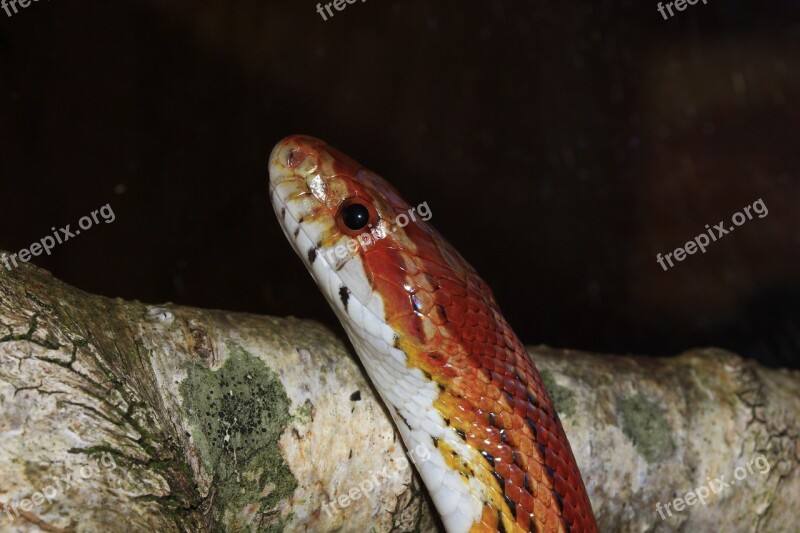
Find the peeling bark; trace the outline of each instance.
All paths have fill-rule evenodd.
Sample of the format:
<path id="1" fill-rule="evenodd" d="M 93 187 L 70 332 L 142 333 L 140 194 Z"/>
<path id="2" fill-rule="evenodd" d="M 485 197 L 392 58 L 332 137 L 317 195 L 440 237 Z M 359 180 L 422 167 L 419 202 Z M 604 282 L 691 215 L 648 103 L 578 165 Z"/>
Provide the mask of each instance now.
<path id="1" fill-rule="evenodd" d="M 90 295 L 55 280 L 45 271 L 28 265 L 0 274 L 0 531 L 368 531 L 437 531 L 435 514 L 388 417 L 347 347 L 321 325 L 306 321 L 128 302 Z M 530 350 L 554 398 L 578 460 L 602 531 L 796 531 L 794 510 L 800 505 L 799 372 L 768 369 L 717 349 L 696 350 L 671 359 L 601 356 L 537 347 Z M 673 500 L 700 489 L 706 486 L 710 496 L 679 511 Z"/>

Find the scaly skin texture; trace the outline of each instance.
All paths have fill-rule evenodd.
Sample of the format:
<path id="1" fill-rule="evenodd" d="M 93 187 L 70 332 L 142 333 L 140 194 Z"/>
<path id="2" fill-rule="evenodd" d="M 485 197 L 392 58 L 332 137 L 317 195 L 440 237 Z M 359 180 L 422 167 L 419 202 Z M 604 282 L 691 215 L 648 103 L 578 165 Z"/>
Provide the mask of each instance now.
<path id="1" fill-rule="evenodd" d="M 386 181 L 317 139 L 297 135 L 281 141 L 272 152 L 270 166 L 272 202 L 286 234 L 343 323 L 361 359 L 391 413 L 409 450 L 423 446 L 431 451 L 432 459 L 416 464 L 449 532 L 480 531 L 595 532 L 597 527 L 580 473 L 552 402 L 529 355 L 500 312 L 491 290 L 452 246 L 417 214 Z M 354 199 L 370 208 L 370 226 L 359 231 L 348 230 L 341 217 L 342 203 Z M 374 238 L 366 246 L 364 233 L 371 231 Z"/>

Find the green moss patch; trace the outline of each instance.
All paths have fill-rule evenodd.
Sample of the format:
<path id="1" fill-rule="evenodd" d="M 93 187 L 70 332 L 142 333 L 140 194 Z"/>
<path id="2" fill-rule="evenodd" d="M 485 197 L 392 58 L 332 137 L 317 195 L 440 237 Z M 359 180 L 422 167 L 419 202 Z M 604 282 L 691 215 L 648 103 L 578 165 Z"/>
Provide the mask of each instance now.
<path id="1" fill-rule="evenodd" d="M 541 373 L 541 378 L 553 401 L 554 406 L 561 417 L 566 418 L 573 416 L 576 408 L 576 402 L 573 393 L 566 388 L 557 384 L 554 377 L 550 371 L 545 371 Z"/>
<path id="2" fill-rule="evenodd" d="M 622 418 L 622 431 L 632 442 L 639 453 L 650 463 L 661 461 L 672 455 L 675 449 L 675 445 L 671 435 L 671 429 L 667 420 L 665 410 L 640 394 L 630 398 L 618 399 L 617 406 Z"/>
<path id="3" fill-rule="evenodd" d="M 206 470 L 214 475 L 212 490 L 216 493 L 217 519 L 224 529 L 234 531 L 250 529 L 252 521 L 264 528 L 272 521 L 263 515 L 274 516 L 278 503 L 291 495 L 298 484 L 280 452 L 277 442 L 290 420 L 290 401 L 277 375 L 260 360 L 239 347 L 228 344 L 230 356 L 219 370 L 213 371 L 192 364 L 188 369 L 188 376 L 181 385 L 180 390 L 191 426 L 193 438 Z M 252 512 L 239 514 L 245 506 L 255 505 L 254 516 Z"/>

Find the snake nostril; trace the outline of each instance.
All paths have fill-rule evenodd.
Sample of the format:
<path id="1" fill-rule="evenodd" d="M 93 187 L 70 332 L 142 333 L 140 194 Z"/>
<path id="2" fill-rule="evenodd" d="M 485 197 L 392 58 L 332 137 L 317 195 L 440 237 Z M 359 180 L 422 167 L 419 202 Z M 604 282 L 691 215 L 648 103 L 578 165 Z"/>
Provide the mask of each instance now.
<path id="1" fill-rule="evenodd" d="M 295 168 L 301 164 L 305 160 L 306 154 L 300 151 L 299 149 L 295 148 L 290 151 L 287 159 L 287 163 L 290 168 Z"/>

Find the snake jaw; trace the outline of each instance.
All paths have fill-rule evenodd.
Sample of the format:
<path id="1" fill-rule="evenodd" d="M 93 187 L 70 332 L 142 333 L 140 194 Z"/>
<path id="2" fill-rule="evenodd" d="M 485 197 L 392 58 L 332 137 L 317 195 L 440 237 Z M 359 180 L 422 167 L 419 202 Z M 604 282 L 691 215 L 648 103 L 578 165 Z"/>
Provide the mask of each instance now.
<path id="1" fill-rule="evenodd" d="M 524 347 L 504 319 L 490 289 L 453 247 L 425 222 L 418 219 L 364 249 L 355 237 L 343 231 L 339 214 L 342 203 L 353 197 L 365 200 L 384 223 L 410 208 L 390 184 L 316 138 L 296 136 L 282 140 L 271 153 L 270 164 L 270 192 L 274 208 L 286 235 L 342 323 L 377 391 L 387 406 L 408 449 L 427 449 L 428 460 L 416 464 L 449 533 L 472 531 L 597 531 L 589 501 L 567 439 L 543 383 Z"/>

